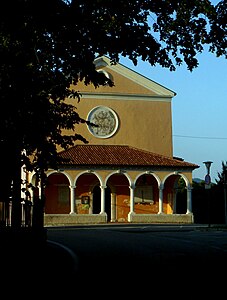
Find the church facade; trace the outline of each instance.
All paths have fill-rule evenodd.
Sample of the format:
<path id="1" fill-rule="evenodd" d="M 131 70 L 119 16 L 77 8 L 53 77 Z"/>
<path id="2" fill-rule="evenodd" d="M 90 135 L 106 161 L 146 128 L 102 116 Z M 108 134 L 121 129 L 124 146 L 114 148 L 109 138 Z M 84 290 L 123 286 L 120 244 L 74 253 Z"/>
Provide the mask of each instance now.
<path id="1" fill-rule="evenodd" d="M 103 224 L 110 222 L 117 223 L 194 223 L 191 198 L 192 180 L 192 171 L 199 167 L 194 164 L 173 156 L 172 132 L 172 119 L 171 102 L 176 94 L 167 88 L 120 64 L 112 65 L 107 57 L 99 57 L 94 62 L 98 71 L 103 73 L 115 83 L 113 87 L 106 85 L 95 88 L 91 85 L 85 85 L 81 82 L 74 89 L 79 91 L 82 96 L 80 102 L 77 106 L 80 117 L 88 120 L 97 126 L 88 126 L 84 124 L 78 126 L 77 133 L 88 139 L 88 144 L 78 143 L 67 150 L 59 150 L 59 156 L 65 159 L 65 163 L 60 164 L 57 170 L 49 169 L 47 173 L 47 183 L 45 190 L 44 225 Z M 184 183 L 185 197 L 179 199 L 178 194 Z M 30 173 L 30 182 L 35 181 L 34 176 Z M 68 103 L 72 103 L 73 99 L 67 99 Z"/>

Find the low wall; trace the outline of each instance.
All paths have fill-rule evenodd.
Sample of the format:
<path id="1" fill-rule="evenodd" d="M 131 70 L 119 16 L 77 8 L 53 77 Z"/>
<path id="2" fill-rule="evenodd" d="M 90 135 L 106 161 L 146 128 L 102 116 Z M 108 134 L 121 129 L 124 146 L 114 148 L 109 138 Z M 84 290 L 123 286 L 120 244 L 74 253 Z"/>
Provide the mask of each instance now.
<path id="1" fill-rule="evenodd" d="M 105 214 L 47 214 L 49 215 L 44 215 L 44 226 L 57 226 L 66 225 L 85 224 L 98 224 L 107 223 L 107 215 Z"/>
<path id="2" fill-rule="evenodd" d="M 128 221 L 131 223 L 172 223 L 176 224 L 183 223 L 187 223 L 189 224 L 194 223 L 194 218 L 193 214 L 137 214 L 133 213 L 128 215 Z"/>
<path id="3" fill-rule="evenodd" d="M 44 226 L 64 226 L 70 225 L 72 226 L 78 224 L 107 224 L 107 216 L 104 212 L 104 214 L 50 214 L 44 215 Z M 178 224 L 182 223 L 186 224 L 190 224 L 194 223 L 194 218 L 193 214 L 138 214 L 132 213 L 128 215 L 128 223 L 163 223 Z"/>

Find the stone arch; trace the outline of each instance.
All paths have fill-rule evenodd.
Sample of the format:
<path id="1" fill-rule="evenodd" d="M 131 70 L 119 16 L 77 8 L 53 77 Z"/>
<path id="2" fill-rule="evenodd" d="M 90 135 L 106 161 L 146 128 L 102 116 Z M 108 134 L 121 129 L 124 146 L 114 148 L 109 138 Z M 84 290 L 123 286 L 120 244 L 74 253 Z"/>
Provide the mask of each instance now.
<path id="1" fill-rule="evenodd" d="M 152 172 L 150 172 L 144 171 L 146 172 L 142 172 L 136 176 L 135 180 L 134 201 L 134 212 L 137 214 L 157 214 L 159 211 L 159 188 L 161 181 L 157 175 Z"/>
<path id="2" fill-rule="evenodd" d="M 161 180 L 158 175 L 153 172 L 147 171 L 143 172 L 142 172 L 136 176 L 134 183 L 136 184 L 137 181 L 139 177 L 141 177 L 143 175 L 148 175 L 153 176 L 156 180 L 158 184 L 159 188 L 161 184 Z"/>
<path id="3" fill-rule="evenodd" d="M 101 185 L 103 181 L 99 174 L 95 172 L 91 171 L 83 171 L 85 172 L 81 172 L 75 177 L 74 181 L 75 185 L 75 198 L 77 211 L 78 213 L 87 214 L 95 214 L 100 213 L 101 201 L 101 199 L 98 199 L 97 195 L 97 191 L 94 187 L 98 186 L 100 191 L 100 185 Z M 85 204 L 83 199 L 85 199 L 84 197 L 88 198 L 88 203 Z"/>
<path id="4" fill-rule="evenodd" d="M 54 174 L 64 174 L 68 179 L 70 185 L 74 184 L 73 183 L 73 180 L 69 174 L 68 175 L 67 171 L 62 170 L 64 171 L 53 170 L 47 173 L 47 177 L 48 177 Z"/>
<path id="5" fill-rule="evenodd" d="M 108 203 L 106 203 L 106 209 L 110 208 L 110 210 L 106 213 L 110 213 L 110 217 L 108 214 L 108 219 L 112 222 L 128 222 L 128 214 L 130 210 L 130 187 L 133 183 L 131 178 L 128 173 L 122 170 L 116 170 L 118 171 L 111 172 L 105 179 L 105 186 L 109 186 L 111 193 L 110 192 L 110 197 L 111 198 L 107 199 Z"/>
<path id="6" fill-rule="evenodd" d="M 133 184 L 132 180 L 128 173 L 123 170 L 118 170 L 113 172 L 112 172 L 106 176 L 106 177 L 104 182 L 105 186 L 109 178 L 113 176 L 114 175 L 121 174 L 125 176 L 127 178 L 129 186 Z"/>
<path id="7" fill-rule="evenodd" d="M 70 178 L 67 173 L 63 172 L 51 172 L 47 177 L 47 182 L 45 188 L 45 207 L 44 209 L 46 214 L 65 214 L 70 212 L 70 192 L 69 187 L 72 181 L 71 182 Z"/>
<path id="8" fill-rule="evenodd" d="M 185 182 L 187 188 L 188 186 L 189 188 L 191 187 L 190 182 L 186 176 L 180 172 L 172 172 L 168 174 L 164 177 L 164 178 L 162 182 L 164 186 L 165 181 L 171 176 L 178 176 L 182 177 Z"/>
<path id="9" fill-rule="evenodd" d="M 164 192 L 163 197 L 164 201 L 163 201 L 165 208 L 165 212 L 167 213 L 178 214 L 186 214 L 188 211 L 188 206 L 191 206 L 191 199 L 188 198 L 188 192 L 186 191 L 191 190 L 191 185 L 188 179 L 185 175 L 180 172 L 172 172 L 168 174 L 167 174 L 163 180 Z M 185 187 L 178 183 L 181 178 Z"/>
<path id="10" fill-rule="evenodd" d="M 82 176 L 84 175 L 91 174 L 95 175 L 98 179 L 101 186 L 102 184 L 103 186 L 103 180 L 102 178 L 97 172 L 88 170 L 89 171 L 85 171 L 78 173 L 80 174 L 77 174 L 74 180 L 74 184 L 76 187 L 78 179 Z"/>

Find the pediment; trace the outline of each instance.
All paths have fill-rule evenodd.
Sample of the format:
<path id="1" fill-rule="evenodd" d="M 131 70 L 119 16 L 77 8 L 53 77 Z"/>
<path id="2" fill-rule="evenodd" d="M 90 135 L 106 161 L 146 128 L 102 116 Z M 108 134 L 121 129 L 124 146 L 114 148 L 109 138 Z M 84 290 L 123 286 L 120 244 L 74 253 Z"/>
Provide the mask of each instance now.
<path id="1" fill-rule="evenodd" d="M 177 94 L 169 89 L 150 79 L 119 63 L 112 65 L 110 59 L 105 56 L 101 57 L 97 58 L 94 62 L 96 66 L 97 70 L 103 71 L 110 76 L 114 83 L 114 87 L 105 86 L 101 86 L 97 89 L 92 85 L 85 86 L 83 83 L 78 83 L 77 88 L 81 92 L 87 94 L 96 94 L 116 95 L 138 97 L 148 97 L 167 98 L 172 98 Z"/>

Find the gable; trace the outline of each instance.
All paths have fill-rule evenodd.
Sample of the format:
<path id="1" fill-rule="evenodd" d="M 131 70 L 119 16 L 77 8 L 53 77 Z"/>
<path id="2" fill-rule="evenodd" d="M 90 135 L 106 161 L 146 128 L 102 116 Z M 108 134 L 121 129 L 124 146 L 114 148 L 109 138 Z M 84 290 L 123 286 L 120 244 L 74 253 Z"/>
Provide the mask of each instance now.
<path id="1" fill-rule="evenodd" d="M 79 82 L 76 87 L 72 87 L 81 94 L 81 100 L 78 109 L 81 118 L 91 121 L 95 123 L 99 123 L 99 130 L 86 125 L 77 127 L 77 133 L 85 138 L 91 144 L 95 145 L 99 144 L 106 145 L 127 145 L 171 157 L 173 152 L 172 141 L 172 125 L 171 104 L 172 98 L 176 93 L 128 68 L 120 64 L 112 65 L 107 57 L 100 57 L 95 60 L 97 70 L 103 71 L 114 82 L 115 86 L 111 87 L 107 85 L 96 88 L 91 84 L 86 86 L 83 82 Z M 73 105 L 74 99 L 68 98 L 67 102 Z"/>
<path id="2" fill-rule="evenodd" d="M 144 98 L 157 101 L 170 101 L 176 94 L 176 93 L 138 73 L 119 63 L 115 65 L 111 65 L 110 59 L 104 56 L 96 59 L 94 63 L 95 63 L 97 70 L 104 71 L 112 79 L 114 83 L 114 87 L 105 86 L 101 86 L 97 89 L 92 85 L 85 86 L 81 81 L 77 85 L 77 89 L 82 92 L 83 95 L 92 94 L 107 95 L 111 96 L 115 95 L 127 97 L 128 100 L 139 100 L 140 96 L 144 101 Z"/>

